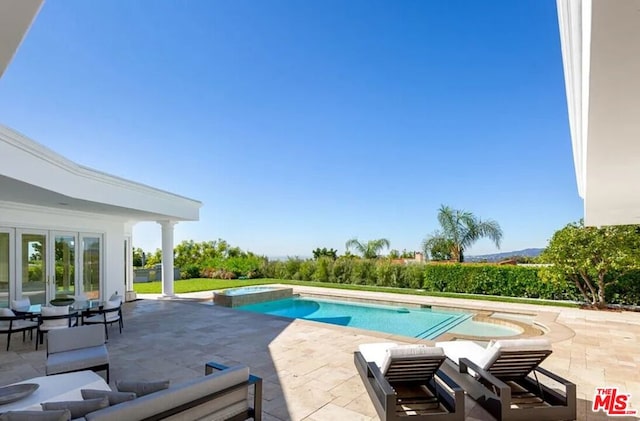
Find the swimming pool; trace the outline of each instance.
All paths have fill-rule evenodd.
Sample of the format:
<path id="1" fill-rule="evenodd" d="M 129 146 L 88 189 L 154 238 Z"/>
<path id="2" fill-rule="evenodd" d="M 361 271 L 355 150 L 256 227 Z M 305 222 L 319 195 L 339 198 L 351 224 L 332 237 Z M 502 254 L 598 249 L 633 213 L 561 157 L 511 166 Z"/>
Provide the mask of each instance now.
<path id="1" fill-rule="evenodd" d="M 452 311 L 435 311 L 428 308 L 409 308 L 397 306 L 387 306 L 302 297 L 294 297 L 236 307 L 240 310 L 293 318 L 297 318 L 344 326 L 348 326 L 377 331 L 425 339 L 432 339 L 472 317 L 473 313 Z"/>

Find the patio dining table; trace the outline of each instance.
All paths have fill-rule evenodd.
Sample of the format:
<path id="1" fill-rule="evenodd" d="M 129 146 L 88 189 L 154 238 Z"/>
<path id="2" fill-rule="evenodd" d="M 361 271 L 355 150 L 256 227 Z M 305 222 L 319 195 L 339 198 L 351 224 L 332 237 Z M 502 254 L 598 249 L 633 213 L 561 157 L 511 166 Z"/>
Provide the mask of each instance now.
<path id="1" fill-rule="evenodd" d="M 104 302 L 96 300 L 87 300 L 89 301 L 76 302 L 70 305 L 69 308 L 70 312 L 75 312 L 75 313 L 95 310 L 99 310 L 104 306 Z M 31 304 L 33 305 L 23 307 L 15 308 L 14 311 L 16 314 L 23 315 L 37 315 L 41 314 L 41 310 L 42 304 Z"/>

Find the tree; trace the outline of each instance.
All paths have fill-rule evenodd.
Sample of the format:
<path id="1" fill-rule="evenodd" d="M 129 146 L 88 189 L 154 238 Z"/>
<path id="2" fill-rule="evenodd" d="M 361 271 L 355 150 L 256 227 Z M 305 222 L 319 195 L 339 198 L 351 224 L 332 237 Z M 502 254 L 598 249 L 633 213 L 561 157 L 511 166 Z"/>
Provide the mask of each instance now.
<path id="1" fill-rule="evenodd" d="M 337 258 L 337 250 L 333 249 L 334 248 L 329 249 L 325 248 L 319 249 L 321 248 L 316 248 L 316 249 L 312 251 L 314 260 L 317 260 L 322 257 L 327 257 L 333 259 L 331 260 L 336 260 Z"/>
<path id="2" fill-rule="evenodd" d="M 401 254 L 400 253 L 400 258 L 407 259 L 414 259 L 415 257 L 415 252 L 413 251 L 408 251 L 405 249 L 404 248 Z"/>
<path id="3" fill-rule="evenodd" d="M 139 247 L 137 248 L 133 248 L 132 253 L 132 265 L 135 267 L 142 267 L 144 264 L 143 259 L 144 261 L 143 257 L 145 254 L 141 247 L 140 249 Z"/>
<path id="4" fill-rule="evenodd" d="M 391 249 L 387 256 L 389 259 L 393 259 L 393 260 L 401 258 L 400 257 L 400 252 L 396 249 Z"/>
<path id="5" fill-rule="evenodd" d="M 441 261 L 452 260 L 452 250 L 454 246 L 454 242 L 444 237 L 444 236 L 440 231 L 436 231 L 425 239 L 423 242 L 423 249 L 425 256 L 432 260 Z"/>
<path id="6" fill-rule="evenodd" d="M 347 251 L 351 248 L 355 249 L 355 251 L 361 254 L 363 258 L 369 259 L 373 259 L 377 258 L 379 253 L 385 248 L 389 248 L 390 244 L 389 240 L 383 238 L 375 240 L 371 240 L 365 243 L 357 240 L 357 238 L 354 238 L 347 241 L 345 245 Z"/>
<path id="7" fill-rule="evenodd" d="M 160 264 L 162 261 L 162 250 L 160 249 L 158 247 L 154 253 L 147 253 L 146 258 L 146 262 L 145 267 L 147 268 L 151 268 L 155 266 L 156 264 Z"/>
<path id="8" fill-rule="evenodd" d="M 460 262 L 464 262 L 464 251 L 481 238 L 488 238 L 493 241 L 497 248 L 499 248 L 503 233 L 498 223 L 493 220 L 487 220 L 483 221 L 471 213 L 466 211 L 453 209 L 448 206 L 441 205 L 438 214 L 438 220 L 441 226 L 441 230 L 426 238 L 423 243 L 423 248 L 427 251 L 425 245 L 435 245 L 442 246 L 446 240 L 451 243 L 450 253 L 451 259 Z"/>
<path id="9" fill-rule="evenodd" d="M 549 245 L 542 255 L 540 259 L 553 265 L 545 269 L 549 274 L 573 283 L 583 295 L 586 301 L 597 307 L 601 308 L 606 306 L 605 286 L 615 283 L 620 277 L 630 270 L 638 268 L 638 262 L 640 258 L 640 236 L 638 232 L 638 226 L 628 225 L 599 227 L 584 227 L 583 220 L 576 223 L 571 223 L 555 233 L 550 241 Z"/>

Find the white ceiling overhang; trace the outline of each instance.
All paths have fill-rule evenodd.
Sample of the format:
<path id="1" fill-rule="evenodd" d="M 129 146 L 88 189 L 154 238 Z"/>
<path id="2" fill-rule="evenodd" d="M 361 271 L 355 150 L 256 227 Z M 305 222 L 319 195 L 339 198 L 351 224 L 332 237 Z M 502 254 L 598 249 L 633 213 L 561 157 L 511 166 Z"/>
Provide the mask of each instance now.
<path id="1" fill-rule="evenodd" d="M 557 0 L 569 115 L 578 190 L 584 201 L 584 211 L 585 223 L 592 226 L 630 224 L 640 224 L 640 0 Z"/>
<path id="2" fill-rule="evenodd" d="M 201 202 L 111 175 L 74 163 L 40 144 L 0 124 L 0 201 L 78 211 L 89 213 L 121 217 L 133 222 L 152 220 L 198 221 Z"/>
<path id="3" fill-rule="evenodd" d="M 44 0 L 5 0 L 0 2 L 0 78 L 8 66 L 21 42 L 38 12 Z"/>

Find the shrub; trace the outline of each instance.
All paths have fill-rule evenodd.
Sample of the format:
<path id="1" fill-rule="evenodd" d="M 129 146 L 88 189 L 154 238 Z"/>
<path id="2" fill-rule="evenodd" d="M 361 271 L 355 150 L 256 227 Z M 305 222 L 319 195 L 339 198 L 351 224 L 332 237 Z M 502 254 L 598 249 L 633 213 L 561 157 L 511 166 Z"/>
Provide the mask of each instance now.
<path id="1" fill-rule="evenodd" d="M 565 283 L 556 282 L 551 279 L 542 279 L 539 273 L 541 268 L 534 267 L 512 266 L 502 266 L 487 264 L 430 264 L 425 266 L 425 276 L 424 289 L 433 291 L 452 292 L 534 298 L 555 299 L 573 299 L 575 295 L 574 291 Z"/>
<path id="2" fill-rule="evenodd" d="M 304 281 L 312 281 L 316 270 L 316 262 L 310 260 L 306 260 L 301 263 L 298 272 L 299 278 L 297 279 Z"/>
<path id="3" fill-rule="evenodd" d="M 353 265 L 353 269 L 351 272 L 350 283 L 354 284 L 371 285 L 376 285 L 376 271 L 374 261 L 370 259 L 358 259 L 356 260 L 352 260 Z"/>
<path id="4" fill-rule="evenodd" d="M 181 279 L 185 279 L 198 278 L 200 275 L 200 271 L 201 273 L 200 267 L 196 264 L 188 264 L 182 268 L 180 272 L 181 276 Z"/>
<path id="5" fill-rule="evenodd" d="M 401 272 L 402 275 L 398 286 L 404 288 L 419 289 L 423 287 L 424 271 L 424 264 L 410 264 L 403 267 L 403 270 Z"/>
<path id="6" fill-rule="evenodd" d="M 351 283 L 351 277 L 355 260 L 356 259 L 350 258 L 340 257 L 333 263 L 332 268 L 332 275 L 330 279 L 331 282 L 342 283 Z"/>
<path id="7" fill-rule="evenodd" d="M 316 262 L 316 269 L 313 275 L 313 280 L 317 282 L 330 282 L 331 274 L 331 270 L 330 268 L 333 263 L 332 257 L 320 257 Z"/>

